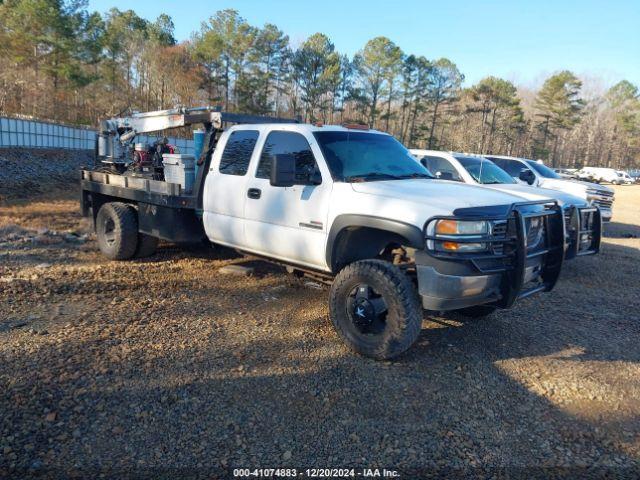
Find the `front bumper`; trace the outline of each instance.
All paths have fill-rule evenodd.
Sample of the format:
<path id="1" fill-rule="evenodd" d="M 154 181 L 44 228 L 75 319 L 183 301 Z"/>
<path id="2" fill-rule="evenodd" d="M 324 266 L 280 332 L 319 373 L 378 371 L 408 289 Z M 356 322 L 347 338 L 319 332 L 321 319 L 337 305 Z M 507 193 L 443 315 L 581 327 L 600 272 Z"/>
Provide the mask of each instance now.
<path id="1" fill-rule="evenodd" d="M 506 215 L 481 217 L 473 214 L 473 209 L 467 209 L 468 218 L 456 215 L 456 220 L 482 220 L 507 222 L 504 235 L 497 236 L 492 233 L 477 242 L 491 244 L 491 252 L 455 254 L 438 252 L 429 248 L 416 252 L 416 270 L 419 294 L 425 309 L 438 311 L 458 309 L 483 304 L 492 304 L 502 308 L 509 308 L 517 300 L 542 291 L 550 291 L 557 281 L 564 258 L 565 249 L 564 216 L 557 203 L 528 202 L 513 205 Z M 536 248 L 528 248 L 527 243 L 527 218 L 542 217 L 544 226 L 544 242 Z M 425 235 L 426 239 L 435 241 L 437 237 Z"/>
<path id="2" fill-rule="evenodd" d="M 574 258 L 579 256 L 592 255 L 598 253 L 600 249 L 603 219 L 601 209 L 594 207 L 581 208 L 571 207 L 565 211 L 566 247 L 565 256 L 565 260 Z"/>
<path id="3" fill-rule="evenodd" d="M 602 222 L 607 222 L 611 221 L 612 217 L 612 210 L 614 199 L 614 194 L 612 193 L 602 191 L 588 190 L 587 193 L 587 201 L 594 207 L 598 207 L 600 211 L 601 215 Z"/>

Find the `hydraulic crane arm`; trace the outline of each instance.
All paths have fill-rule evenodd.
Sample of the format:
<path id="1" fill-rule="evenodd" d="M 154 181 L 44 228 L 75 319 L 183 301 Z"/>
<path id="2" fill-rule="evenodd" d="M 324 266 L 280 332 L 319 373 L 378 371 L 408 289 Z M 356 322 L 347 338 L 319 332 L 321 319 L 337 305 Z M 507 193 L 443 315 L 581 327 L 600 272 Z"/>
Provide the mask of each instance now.
<path id="1" fill-rule="evenodd" d="M 184 108 L 180 107 L 174 109 L 137 113 L 124 117 L 116 117 L 101 121 L 101 133 L 106 134 L 118 134 L 121 141 L 125 142 L 136 135 L 197 124 L 205 124 L 210 123 L 216 129 L 221 129 L 224 123 L 285 123 L 297 122 L 297 120 L 222 112 L 216 107 L 202 107 Z M 123 138 L 126 134 L 127 138 Z"/>
<path id="2" fill-rule="evenodd" d="M 290 119 L 222 112 L 219 107 L 206 106 L 186 108 L 181 107 L 165 110 L 136 113 L 130 115 L 102 120 L 100 124 L 100 130 L 97 140 L 97 159 L 105 164 L 127 164 L 130 160 L 130 151 L 136 135 L 162 131 L 197 124 L 203 124 L 208 132 L 224 129 L 224 124 L 252 123 L 299 123 L 300 119 Z"/>

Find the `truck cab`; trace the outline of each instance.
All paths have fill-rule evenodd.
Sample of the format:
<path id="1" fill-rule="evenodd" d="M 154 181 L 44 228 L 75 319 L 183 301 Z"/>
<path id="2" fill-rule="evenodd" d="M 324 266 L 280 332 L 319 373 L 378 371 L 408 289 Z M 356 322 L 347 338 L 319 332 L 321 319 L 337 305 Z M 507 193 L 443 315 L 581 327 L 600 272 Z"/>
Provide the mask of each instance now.
<path id="1" fill-rule="evenodd" d="M 453 152 L 448 152 L 432 150 L 410 149 L 411 154 L 438 179 L 457 181 L 473 185 L 480 185 L 485 187 L 510 193 L 521 197 L 526 200 L 544 200 L 554 199 L 558 201 L 565 217 L 565 225 L 567 241 L 565 259 L 569 259 L 598 253 L 601 239 L 600 214 L 596 207 L 590 206 L 587 201 L 579 197 L 557 190 L 546 189 L 518 183 L 507 173 L 490 160 L 482 156 Z"/>

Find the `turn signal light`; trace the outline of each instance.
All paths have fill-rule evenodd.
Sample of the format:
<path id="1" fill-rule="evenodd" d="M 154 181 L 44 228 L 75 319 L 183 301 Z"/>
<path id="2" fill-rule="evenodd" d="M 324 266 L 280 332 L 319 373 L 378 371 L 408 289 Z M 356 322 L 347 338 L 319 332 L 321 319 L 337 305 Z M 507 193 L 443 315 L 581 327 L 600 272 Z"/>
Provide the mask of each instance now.
<path id="1" fill-rule="evenodd" d="M 442 243 L 442 247 L 446 250 L 457 251 L 459 248 L 460 244 L 456 242 L 451 242 L 447 241 Z"/>
<path id="2" fill-rule="evenodd" d="M 458 234 L 458 222 L 454 220 L 440 220 L 436 226 L 436 234 Z M 448 242 L 451 243 L 453 242 Z"/>

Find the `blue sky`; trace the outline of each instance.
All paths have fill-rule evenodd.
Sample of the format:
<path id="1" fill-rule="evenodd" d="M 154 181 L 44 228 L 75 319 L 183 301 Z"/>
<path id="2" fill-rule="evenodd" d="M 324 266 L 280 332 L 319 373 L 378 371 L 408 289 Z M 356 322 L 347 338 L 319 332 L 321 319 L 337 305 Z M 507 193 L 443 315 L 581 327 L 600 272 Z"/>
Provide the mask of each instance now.
<path id="1" fill-rule="evenodd" d="M 89 8 L 103 12 L 114 6 L 122 10 L 132 8 L 144 18 L 153 19 L 163 12 L 174 18 L 178 40 L 188 39 L 201 23 L 219 9 L 234 8 L 253 25 L 275 24 L 289 35 L 293 46 L 297 45 L 310 35 L 319 31 L 329 35 L 337 50 L 351 55 L 361 48 L 368 39 L 381 35 L 389 37 L 405 51 L 432 59 L 447 57 L 456 63 L 471 84 L 488 75 L 497 75 L 528 87 L 538 86 L 546 76 L 558 70 L 569 69 L 580 76 L 601 77 L 607 86 L 625 78 L 640 86 L 640 0 L 510 0 L 420 1 L 366 0 L 322 0 L 313 2 L 301 0 L 228 0 L 200 1 L 139 0 L 135 2 L 116 0 L 89 0 Z"/>

